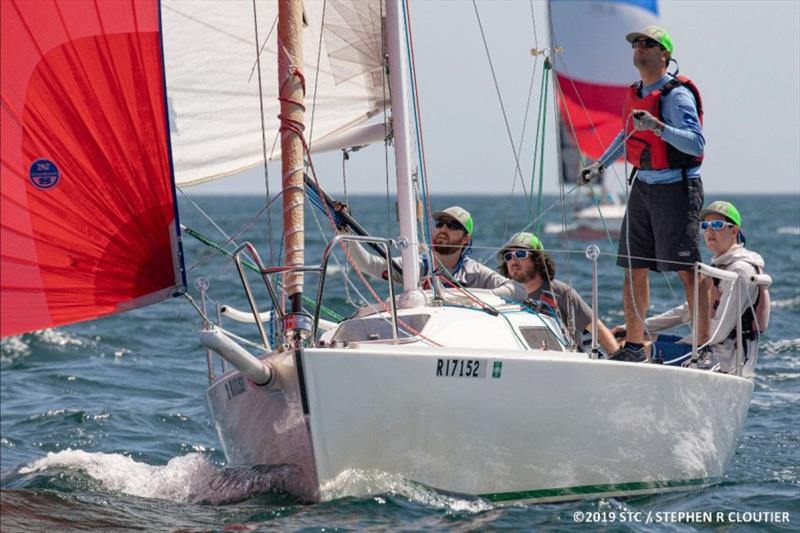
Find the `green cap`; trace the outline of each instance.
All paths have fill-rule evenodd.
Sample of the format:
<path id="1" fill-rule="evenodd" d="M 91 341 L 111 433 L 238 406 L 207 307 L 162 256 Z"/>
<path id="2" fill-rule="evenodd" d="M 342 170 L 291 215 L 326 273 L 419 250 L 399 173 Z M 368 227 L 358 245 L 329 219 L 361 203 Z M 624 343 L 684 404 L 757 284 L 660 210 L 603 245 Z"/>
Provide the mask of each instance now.
<path id="1" fill-rule="evenodd" d="M 520 248 L 541 251 L 545 250 L 539 238 L 534 234 L 527 232 L 519 232 L 512 237 L 497 253 L 497 258 L 498 262 L 502 262 L 504 253 L 510 249 L 516 248 Z"/>
<path id="2" fill-rule="evenodd" d="M 732 203 L 724 201 L 715 201 L 705 208 L 700 213 L 700 218 L 702 219 L 707 215 L 712 213 L 722 215 L 737 226 L 741 227 L 741 217 L 739 212 L 735 206 Z"/>
<path id="3" fill-rule="evenodd" d="M 467 234 L 471 235 L 473 231 L 473 221 L 469 212 L 459 206 L 452 206 L 444 210 L 433 213 L 434 220 L 438 220 L 441 218 L 448 217 L 453 219 L 460 223 L 464 228 Z"/>
<path id="4" fill-rule="evenodd" d="M 632 43 L 639 38 L 646 38 L 654 40 L 660 44 L 665 50 L 671 54 L 673 53 L 673 43 L 666 29 L 656 26 L 651 25 L 644 28 L 642 31 L 629 33 L 626 37 L 627 41 Z"/>

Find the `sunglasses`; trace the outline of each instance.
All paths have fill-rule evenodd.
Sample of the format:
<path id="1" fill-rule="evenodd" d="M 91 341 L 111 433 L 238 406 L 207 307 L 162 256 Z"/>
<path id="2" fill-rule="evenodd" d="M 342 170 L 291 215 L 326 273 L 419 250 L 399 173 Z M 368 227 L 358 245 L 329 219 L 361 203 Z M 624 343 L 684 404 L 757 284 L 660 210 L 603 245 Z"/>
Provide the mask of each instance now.
<path id="1" fill-rule="evenodd" d="M 531 252 L 527 250 L 518 249 L 505 252 L 503 255 L 505 261 L 508 262 L 515 258 L 520 260 L 525 258 L 529 256 Z"/>
<path id="2" fill-rule="evenodd" d="M 735 225 L 733 223 L 727 222 L 720 220 L 715 220 L 711 221 L 702 221 L 700 224 L 700 229 L 704 231 L 710 227 L 713 231 L 719 231 L 725 228 L 732 227 Z"/>
<path id="3" fill-rule="evenodd" d="M 640 39 L 632 42 L 631 44 L 633 49 L 640 48 L 652 48 L 657 46 L 661 47 L 660 43 L 652 39 Z"/>
<path id="4" fill-rule="evenodd" d="M 464 227 L 458 222 L 454 220 L 446 220 L 440 219 L 436 221 L 435 228 L 440 229 L 446 225 L 448 229 L 453 230 L 457 230 L 466 231 Z"/>

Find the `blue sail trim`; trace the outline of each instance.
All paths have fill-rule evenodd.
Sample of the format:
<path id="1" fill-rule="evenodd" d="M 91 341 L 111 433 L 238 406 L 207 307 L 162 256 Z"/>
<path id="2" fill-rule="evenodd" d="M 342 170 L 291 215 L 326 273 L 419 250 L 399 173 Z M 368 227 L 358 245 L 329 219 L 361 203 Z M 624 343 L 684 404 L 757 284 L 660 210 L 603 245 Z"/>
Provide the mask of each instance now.
<path id="1" fill-rule="evenodd" d="M 625 4 L 643 9 L 652 13 L 657 16 L 659 15 L 658 4 L 658 0 L 601 0 L 597 3 L 608 3 Z M 572 2 L 575 0 L 549 0 L 552 2 Z"/>

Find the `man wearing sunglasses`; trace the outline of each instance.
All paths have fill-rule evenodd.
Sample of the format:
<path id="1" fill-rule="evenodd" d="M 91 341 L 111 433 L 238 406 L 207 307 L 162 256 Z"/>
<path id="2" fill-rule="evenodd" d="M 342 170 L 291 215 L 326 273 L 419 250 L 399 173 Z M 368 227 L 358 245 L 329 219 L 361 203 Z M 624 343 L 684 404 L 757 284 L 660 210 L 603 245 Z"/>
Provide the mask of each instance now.
<path id="1" fill-rule="evenodd" d="M 739 275 L 740 306 L 736 307 L 736 295 L 731 281 L 712 279 L 713 283 L 707 283 L 710 302 L 710 330 L 712 335 L 703 354 L 700 367 L 730 372 L 735 371 L 736 335 L 736 322 L 742 317 L 744 351 L 750 373 L 755 362 L 756 344 L 759 334 L 767 329 L 769 318 L 769 292 L 750 281 L 751 275 L 763 273 L 765 263 L 760 255 L 745 248 L 740 213 L 732 203 L 717 200 L 701 211 L 702 221 L 699 226 L 703 234 L 706 245 L 713 254 L 712 265 L 723 270 L 735 272 Z M 688 361 L 691 355 L 692 340 L 691 335 L 681 338 L 674 335 L 658 335 L 648 349 L 653 359 L 661 359 L 667 364 L 680 365 Z M 659 315 L 647 319 L 644 324 L 649 333 L 655 333 L 690 323 L 691 317 L 689 304 L 685 303 Z"/>
<path id="2" fill-rule="evenodd" d="M 555 279 L 555 266 L 551 257 L 543 248 L 541 241 L 533 233 L 521 232 L 513 236 L 497 254 L 499 273 L 523 285 L 528 293 L 528 303 L 548 314 L 556 316 L 578 348 L 581 348 L 583 334 L 591 328 L 592 310 L 570 284 Z M 618 351 L 618 344 L 613 335 L 602 322 L 598 320 L 598 341 L 608 354 Z"/>
<path id="3" fill-rule="evenodd" d="M 672 58 L 673 42 L 665 29 L 650 25 L 641 31 L 628 34 L 626 38 L 633 46 L 633 62 L 642 78 L 628 89 L 623 111 L 623 128 L 598 161 L 582 170 L 578 184 L 587 183 L 602 173 L 604 166 L 613 163 L 624 154 L 627 161 L 633 168 L 627 210 L 621 229 L 617 265 L 625 269 L 623 299 L 629 343 L 614 359 L 624 361 L 644 361 L 646 357 L 643 349 L 644 335 L 643 323 L 649 306 L 649 271 L 677 271 L 683 285 L 688 301 L 692 302 L 695 279 L 691 265 L 701 259 L 697 240 L 699 213 L 703 203 L 703 188 L 699 173 L 705 144 L 702 127 L 703 108 L 699 92 L 690 79 L 667 73 L 667 67 Z M 701 290 L 698 303 L 699 307 L 698 335 L 702 343 L 709 337 L 708 304 L 705 292 Z"/>
<path id="4" fill-rule="evenodd" d="M 490 289 L 497 296 L 520 301 L 524 300 L 527 294 L 521 285 L 496 273 L 495 271 L 470 257 L 474 225 L 472 217 L 468 211 L 459 206 L 453 206 L 433 214 L 432 243 L 435 267 L 431 268 L 427 255 L 423 253 L 420 263 L 422 288 L 430 288 L 432 274 L 436 272 L 445 287 L 461 286 L 469 288 Z M 385 258 L 370 254 L 356 243 L 349 243 L 347 247 L 354 262 L 361 270 L 375 277 L 387 278 L 388 272 Z M 393 258 L 397 264 L 402 264 L 401 258 Z"/>

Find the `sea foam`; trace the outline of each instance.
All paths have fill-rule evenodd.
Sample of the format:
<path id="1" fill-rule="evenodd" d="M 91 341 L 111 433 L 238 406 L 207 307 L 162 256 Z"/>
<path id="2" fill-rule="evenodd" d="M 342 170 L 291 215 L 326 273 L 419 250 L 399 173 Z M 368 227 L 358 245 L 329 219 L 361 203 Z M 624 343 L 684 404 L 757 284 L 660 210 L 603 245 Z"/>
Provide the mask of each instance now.
<path id="1" fill-rule="evenodd" d="M 237 467 L 221 469 L 213 465 L 206 456 L 198 453 L 191 453 L 171 459 L 166 465 L 152 465 L 137 461 L 125 455 L 67 449 L 63 451 L 53 452 L 19 469 L 18 473 L 22 475 L 45 472 L 51 469 L 65 468 L 82 472 L 101 483 L 106 489 L 145 498 L 154 498 L 184 503 L 208 503 L 215 504 L 242 500 L 254 494 L 281 489 L 289 467 Z"/>

